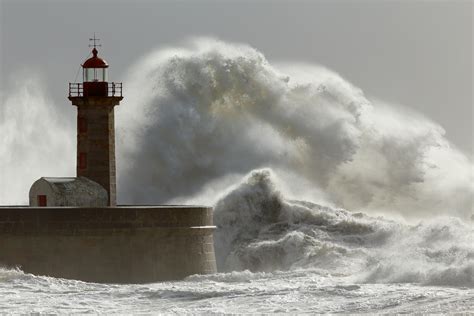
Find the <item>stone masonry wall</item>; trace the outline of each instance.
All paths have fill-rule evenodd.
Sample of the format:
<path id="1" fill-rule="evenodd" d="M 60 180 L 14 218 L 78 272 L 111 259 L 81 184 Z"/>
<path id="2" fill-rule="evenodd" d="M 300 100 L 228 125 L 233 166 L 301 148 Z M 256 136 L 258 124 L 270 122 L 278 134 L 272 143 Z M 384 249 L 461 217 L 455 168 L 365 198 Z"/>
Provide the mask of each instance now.
<path id="1" fill-rule="evenodd" d="M 115 137 L 114 106 L 118 105 L 123 97 L 93 96 L 89 97 L 68 97 L 73 105 L 77 106 L 78 111 L 77 122 L 77 176 L 84 176 L 100 184 L 107 190 L 109 199 L 109 206 L 116 206 L 116 171 L 115 148 Z M 84 164 L 81 163 L 81 155 L 84 155 Z"/>
<path id="2" fill-rule="evenodd" d="M 56 208 L 0 207 L 0 265 L 10 267 L 20 267 L 24 272 L 86 281 L 114 283 L 142 283 L 180 279 L 192 274 L 216 273 L 216 267 L 213 242 L 212 209 L 203 207 L 185 207 L 171 206 L 167 207 L 68 208 Z"/>

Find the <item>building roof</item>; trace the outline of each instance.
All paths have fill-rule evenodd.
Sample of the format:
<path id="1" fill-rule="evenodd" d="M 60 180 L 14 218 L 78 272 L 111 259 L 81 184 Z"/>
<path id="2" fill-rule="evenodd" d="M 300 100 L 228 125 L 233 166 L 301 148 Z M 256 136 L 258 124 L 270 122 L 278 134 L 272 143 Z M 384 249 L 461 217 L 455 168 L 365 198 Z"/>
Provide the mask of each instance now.
<path id="1" fill-rule="evenodd" d="M 42 177 L 42 179 L 43 179 L 50 183 L 62 183 L 75 181 L 78 178 L 74 177 Z"/>
<path id="2" fill-rule="evenodd" d="M 44 185 L 50 188 L 51 195 L 53 193 L 56 205 L 65 206 L 107 206 L 108 196 L 107 190 L 102 186 L 96 182 L 84 177 L 71 178 L 71 177 L 62 178 L 48 177 L 43 177 L 34 182 L 30 190 L 30 200 L 33 195 L 41 194 L 38 192 L 44 192 Z"/>
<path id="3" fill-rule="evenodd" d="M 99 57 L 98 56 L 98 52 L 96 48 L 94 47 L 92 51 L 93 57 L 90 58 L 85 61 L 82 66 L 84 68 L 108 68 L 109 65 L 108 64 L 105 60 Z"/>
<path id="4" fill-rule="evenodd" d="M 99 192 L 105 190 L 100 184 L 85 177 L 42 177 L 41 179 L 60 190 L 68 190 L 86 188 L 86 187 Z"/>

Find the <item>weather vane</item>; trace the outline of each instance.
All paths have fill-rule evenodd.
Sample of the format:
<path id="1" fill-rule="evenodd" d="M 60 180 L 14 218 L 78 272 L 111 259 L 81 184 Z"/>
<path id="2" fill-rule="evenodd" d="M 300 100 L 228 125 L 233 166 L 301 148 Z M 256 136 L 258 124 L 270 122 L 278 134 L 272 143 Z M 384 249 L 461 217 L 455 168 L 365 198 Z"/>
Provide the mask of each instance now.
<path id="1" fill-rule="evenodd" d="M 100 47 L 101 47 L 101 44 L 97 44 L 96 42 L 101 40 L 98 37 L 97 39 L 94 31 L 94 35 L 93 38 L 89 38 L 89 41 L 93 41 L 93 44 L 89 44 L 89 47 L 95 47 L 93 48 Z"/>

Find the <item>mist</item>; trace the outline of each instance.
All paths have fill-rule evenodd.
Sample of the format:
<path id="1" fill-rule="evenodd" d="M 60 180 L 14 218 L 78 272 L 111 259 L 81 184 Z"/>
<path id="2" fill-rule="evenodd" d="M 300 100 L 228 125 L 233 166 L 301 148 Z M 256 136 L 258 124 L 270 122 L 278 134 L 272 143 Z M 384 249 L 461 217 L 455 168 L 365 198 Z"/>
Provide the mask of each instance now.
<path id="1" fill-rule="evenodd" d="M 29 72 L 20 71 L 11 79 L 8 91 L 0 91 L 0 205 L 28 205 L 28 193 L 32 183 L 41 177 L 52 176 L 75 176 L 75 159 L 76 155 L 75 132 L 75 120 L 67 121 L 56 109 L 48 92 L 41 75 L 33 71 Z"/>
<path id="2" fill-rule="evenodd" d="M 295 63 L 271 64 L 260 51 L 244 44 L 229 43 L 207 38 L 192 40 L 178 47 L 153 52 L 133 65 L 125 81 L 126 97 L 122 105 L 117 109 L 119 190 L 121 203 L 198 203 L 213 204 L 241 178 L 254 169 L 269 168 L 277 175 L 286 194 L 292 198 L 309 200 L 354 210 L 400 214 L 406 217 L 420 217 L 447 214 L 468 218 L 472 212 L 473 181 L 472 176 L 472 161 L 448 142 L 442 127 L 419 113 L 366 96 L 361 90 L 336 73 L 321 66 Z"/>

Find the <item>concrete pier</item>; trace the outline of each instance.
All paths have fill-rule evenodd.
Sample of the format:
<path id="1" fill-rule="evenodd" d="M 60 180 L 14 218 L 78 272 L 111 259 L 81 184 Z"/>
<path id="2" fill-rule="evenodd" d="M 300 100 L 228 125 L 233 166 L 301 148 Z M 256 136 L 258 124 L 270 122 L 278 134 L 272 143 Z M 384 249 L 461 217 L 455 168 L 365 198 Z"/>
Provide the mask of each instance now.
<path id="1" fill-rule="evenodd" d="M 93 282 L 112 283 L 146 283 L 169 280 L 178 280 L 192 274 L 216 273 L 216 267 L 213 240 L 212 208 L 196 206 L 129 206 L 107 207 L 13 207 L 0 207 L 0 266 L 9 267 L 18 267 L 26 273 Z"/>

